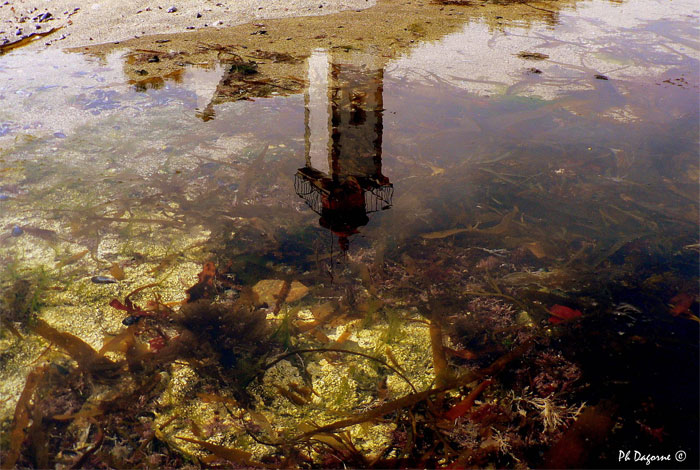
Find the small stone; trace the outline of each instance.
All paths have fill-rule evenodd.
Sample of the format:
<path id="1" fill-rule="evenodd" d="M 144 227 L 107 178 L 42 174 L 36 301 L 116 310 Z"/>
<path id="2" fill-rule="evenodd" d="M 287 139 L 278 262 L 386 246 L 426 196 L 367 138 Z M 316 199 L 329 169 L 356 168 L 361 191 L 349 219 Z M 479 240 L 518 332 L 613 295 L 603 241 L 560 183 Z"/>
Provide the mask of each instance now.
<path id="1" fill-rule="evenodd" d="M 196 18 L 200 18 L 202 17 L 201 13 L 197 13 L 196 16 Z"/>
<path id="2" fill-rule="evenodd" d="M 284 280 L 279 280 L 269 279 L 260 281 L 252 288 L 257 298 L 257 304 L 260 305 L 266 304 L 269 306 L 274 306 L 277 302 L 280 294 L 284 286 Z M 284 301 L 287 302 L 294 302 L 304 297 L 308 293 L 309 289 L 301 283 L 297 281 L 292 281 L 289 291 Z"/>
<path id="3" fill-rule="evenodd" d="M 609 80 L 607 76 L 601 74 L 597 74 L 593 77 L 599 80 Z"/>
<path id="4" fill-rule="evenodd" d="M 17 237 L 21 236 L 24 232 L 19 226 L 15 225 L 12 229 L 11 234 L 11 236 L 16 237 Z"/>
<path id="5" fill-rule="evenodd" d="M 59 138 L 66 138 L 66 135 L 64 133 L 60 132 L 55 132 L 53 135 L 54 137 Z"/>
<path id="6" fill-rule="evenodd" d="M 277 297 L 282 289 L 285 281 L 279 280 L 271 280 L 262 280 L 255 284 L 252 289 L 257 298 L 257 304 L 259 305 L 266 304 L 270 306 L 274 305 L 277 301 Z"/>
<path id="7" fill-rule="evenodd" d="M 123 325 L 128 326 L 132 325 L 138 322 L 141 318 L 140 316 L 135 316 L 131 315 L 133 316 L 126 317 L 122 322 Z"/>
<path id="8" fill-rule="evenodd" d="M 160 62 L 159 56 L 155 55 L 147 60 L 149 61 L 147 62 L 151 63 L 155 63 Z"/>
<path id="9" fill-rule="evenodd" d="M 167 11 L 167 13 L 172 13 L 177 12 L 177 8 L 173 6 L 174 7 L 170 7 Z"/>
<path id="10" fill-rule="evenodd" d="M 308 294 L 309 288 L 300 282 L 294 280 L 291 284 L 290 289 L 285 301 L 290 303 L 299 300 Z"/>
<path id="11" fill-rule="evenodd" d="M 516 317 L 516 324 L 519 326 L 533 327 L 534 323 L 531 318 L 529 314 L 525 311 L 521 311 Z"/>
<path id="12" fill-rule="evenodd" d="M 113 263 L 109 270 L 110 274 L 117 280 L 121 280 L 120 281 L 125 279 L 125 273 L 122 267 L 117 263 Z"/>

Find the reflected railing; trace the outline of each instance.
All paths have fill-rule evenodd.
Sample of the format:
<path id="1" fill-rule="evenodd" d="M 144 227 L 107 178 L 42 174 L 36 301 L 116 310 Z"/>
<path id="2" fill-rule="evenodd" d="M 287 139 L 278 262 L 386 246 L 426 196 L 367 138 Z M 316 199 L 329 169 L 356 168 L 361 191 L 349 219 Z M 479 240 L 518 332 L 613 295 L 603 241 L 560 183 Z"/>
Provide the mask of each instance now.
<path id="1" fill-rule="evenodd" d="M 347 252 L 350 237 L 369 221 L 369 214 L 391 208 L 394 190 L 393 185 L 382 172 L 383 96 L 383 66 L 378 64 L 373 56 L 360 53 L 344 56 L 342 63 L 326 51 L 316 50 L 308 59 L 308 87 L 305 94 L 305 166 L 296 171 L 294 183 L 295 191 L 308 207 L 320 216 L 319 224 L 334 233 L 342 250 Z"/>

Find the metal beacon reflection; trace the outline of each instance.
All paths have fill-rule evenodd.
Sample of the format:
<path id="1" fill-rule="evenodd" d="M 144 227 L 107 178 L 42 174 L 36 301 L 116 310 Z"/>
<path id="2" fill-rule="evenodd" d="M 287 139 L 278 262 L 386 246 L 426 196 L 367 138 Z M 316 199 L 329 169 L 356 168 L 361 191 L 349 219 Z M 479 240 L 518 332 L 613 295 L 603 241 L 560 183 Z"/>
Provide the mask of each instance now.
<path id="1" fill-rule="evenodd" d="M 295 191 L 319 217 L 319 224 L 328 229 L 336 236 L 342 252 L 348 251 L 350 237 L 359 232 L 359 228 L 367 224 L 371 213 L 390 208 L 392 203 L 393 186 L 387 177 L 383 175 L 381 158 L 383 123 L 383 68 L 372 64 L 377 61 L 368 54 L 352 54 L 332 63 L 326 51 L 316 51 L 309 57 L 308 68 L 309 86 L 305 95 L 305 166 L 297 171 L 295 178 Z"/>

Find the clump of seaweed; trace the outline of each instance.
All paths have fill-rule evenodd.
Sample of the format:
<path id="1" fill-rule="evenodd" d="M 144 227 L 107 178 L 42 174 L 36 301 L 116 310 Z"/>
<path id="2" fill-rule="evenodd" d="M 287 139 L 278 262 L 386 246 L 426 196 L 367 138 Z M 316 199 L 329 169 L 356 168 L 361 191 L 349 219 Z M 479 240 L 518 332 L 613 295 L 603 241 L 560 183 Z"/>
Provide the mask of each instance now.
<path id="1" fill-rule="evenodd" d="M 3 446 L 3 469 L 16 465 L 46 468 L 58 465 L 102 467 L 103 465 L 137 467 L 173 464 L 182 467 L 183 457 L 158 438 L 154 422 L 159 406 L 156 400 L 167 384 L 167 371 L 172 363 L 182 361 L 189 363 L 204 380 L 218 382 L 220 387 L 229 387 L 242 403 L 246 401 L 245 388 L 255 377 L 272 350 L 271 333 L 263 312 L 248 300 L 251 296 L 241 295 L 238 302 L 217 302 L 204 298 L 185 303 L 176 311 L 162 303 L 157 296 L 142 309 L 130 298 L 151 285 L 134 290 L 121 302 L 113 299 L 111 305 L 130 314 L 135 319 L 97 351 L 76 336 L 56 329 L 41 319 L 32 321 L 31 331 L 68 355 L 72 361 L 54 361 L 31 372 L 17 406 L 7 447 Z M 213 285 L 216 269 L 210 277 L 205 267 L 197 285 Z"/>
<path id="2" fill-rule="evenodd" d="M 550 436 L 575 420 L 585 406 L 585 403 L 580 405 L 567 405 L 563 403 L 562 399 L 552 394 L 545 397 L 540 397 L 531 395 L 526 388 L 523 394 L 518 396 L 512 394 L 512 402 L 517 412 L 525 416 L 529 413 L 535 412 L 546 436 Z"/>
<path id="3" fill-rule="evenodd" d="M 0 281 L 2 288 L 2 294 L 0 294 L 0 324 L 17 337 L 21 337 L 20 331 L 16 328 L 17 324 L 22 330 L 33 320 L 43 304 L 44 293 L 49 283 L 49 277 L 46 271 L 39 269 L 35 272 L 22 275 L 13 271 L 10 266 L 3 277 L 8 279 Z"/>
<path id="4" fill-rule="evenodd" d="M 205 300 L 200 300 L 183 306 L 174 320 L 182 329 L 180 335 L 181 348 L 186 348 L 186 341 L 191 341 L 191 349 L 187 354 L 191 357 L 209 361 L 216 360 L 220 369 L 219 374 L 235 384 L 240 397 L 245 388 L 254 377 L 270 349 L 271 331 L 265 317 L 265 312 L 258 309 L 253 306 L 240 303 L 212 303 Z M 235 370 L 235 374 L 225 373 Z"/>

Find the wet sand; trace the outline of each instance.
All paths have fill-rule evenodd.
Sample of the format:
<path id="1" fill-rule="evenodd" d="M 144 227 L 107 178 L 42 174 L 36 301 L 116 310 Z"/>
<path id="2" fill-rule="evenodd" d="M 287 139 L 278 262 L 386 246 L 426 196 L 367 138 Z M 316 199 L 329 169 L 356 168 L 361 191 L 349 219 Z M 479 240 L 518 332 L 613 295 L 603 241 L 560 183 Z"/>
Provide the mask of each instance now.
<path id="1" fill-rule="evenodd" d="M 182 33 L 209 28 L 221 28 L 273 18 L 324 15 L 346 10 L 359 10 L 372 7 L 376 0 L 295 0 L 291 2 L 284 0 L 267 0 L 263 2 L 252 0 L 172 0 L 152 2 L 144 2 L 140 0 L 51 0 L 0 0 L 0 45 L 10 43 L 31 35 L 35 39 L 29 47 L 36 48 L 49 46 L 74 47 L 120 41 L 157 34 Z M 52 30 L 54 31 L 44 37 L 39 35 Z"/>

